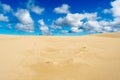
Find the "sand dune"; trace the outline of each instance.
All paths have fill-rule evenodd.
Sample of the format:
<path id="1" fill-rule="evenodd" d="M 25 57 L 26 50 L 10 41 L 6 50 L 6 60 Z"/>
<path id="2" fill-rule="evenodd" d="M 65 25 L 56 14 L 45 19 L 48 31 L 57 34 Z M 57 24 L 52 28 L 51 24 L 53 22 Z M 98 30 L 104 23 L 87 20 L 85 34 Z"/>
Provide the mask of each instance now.
<path id="1" fill-rule="evenodd" d="M 120 80 L 120 33 L 106 33 L 108 34 L 92 35 L 77 37 L 57 37 L 46 36 L 42 37 L 38 36 L 14 36 L 0 35 L 0 80 Z"/>
<path id="2" fill-rule="evenodd" d="M 120 38 L 120 33 L 118 32 L 113 33 L 115 32 L 111 33 L 110 33 L 98 34 L 100 35 L 96 34 L 98 35 L 94 34 L 94 35 L 103 37 L 114 38 Z"/>

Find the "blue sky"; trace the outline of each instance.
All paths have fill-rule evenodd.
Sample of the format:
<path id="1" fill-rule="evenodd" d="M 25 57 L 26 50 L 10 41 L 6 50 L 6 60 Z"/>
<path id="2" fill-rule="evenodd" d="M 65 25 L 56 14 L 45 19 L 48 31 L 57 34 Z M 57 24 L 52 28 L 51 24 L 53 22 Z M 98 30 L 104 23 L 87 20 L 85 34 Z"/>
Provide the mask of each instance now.
<path id="1" fill-rule="evenodd" d="M 20 34 L 43 35 L 80 35 L 96 33 L 115 32 L 116 32 L 120 31 L 120 0 L 89 0 L 91 1 L 85 0 L 74 0 L 76 1 L 70 0 L 0 0 L 0 33 L 3 34 Z"/>

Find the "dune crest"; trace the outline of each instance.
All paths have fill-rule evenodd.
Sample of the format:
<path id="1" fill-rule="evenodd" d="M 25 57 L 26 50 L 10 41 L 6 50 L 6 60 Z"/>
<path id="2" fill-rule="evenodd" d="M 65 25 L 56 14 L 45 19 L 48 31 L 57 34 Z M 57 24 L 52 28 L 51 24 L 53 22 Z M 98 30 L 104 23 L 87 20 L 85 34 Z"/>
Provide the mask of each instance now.
<path id="1" fill-rule="evenodd" d="M 116 32 L 114 33 L 105 33 L 97 35 L 91 35 L 93 36 L 97 36 L 110 38 L 120 38 L 120 32 Z"/>

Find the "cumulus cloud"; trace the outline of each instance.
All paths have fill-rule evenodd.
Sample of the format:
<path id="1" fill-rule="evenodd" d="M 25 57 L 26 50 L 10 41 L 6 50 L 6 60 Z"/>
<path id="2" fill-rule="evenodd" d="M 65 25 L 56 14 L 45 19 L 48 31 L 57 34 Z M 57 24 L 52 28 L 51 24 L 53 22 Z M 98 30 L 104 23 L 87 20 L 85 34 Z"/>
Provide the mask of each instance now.
<path id="1" fill-rule="evenodd" d="M 65 26 L 70 27 L 70 31 L 73 32 L 81 32 L 85 30 L 87 30 L 87 31 L 92 33 L 97 32 L 101 32 L 101 33 L 105 32 L 109 32 L 118 30 L 120 26 L 120 25 L 119 21 L 120 23 L 120 18 L 116 18 L 112 21 L 110 21 L 100 20 L 99 15 L 98 17 L 97 13 L 82 13 L 84 14 L 76 13 L 75 14 L 69 13 L 71 14 L 67 14 L 65 17 L 61 17 L 56 20 L 55 23 L 57 26 Z"/>
<path id="2" fill-rule="evenodd" d="M 33 23 L 33 21 L 28 10 L 24 9 L 19 9 L 15 14 L 15 15 L 21 23 L 25 24 L 29 24 Z"/>
<path id="3" fill-rule="evenodd" d="M 107 32 L 120 31 L 120 12 L 119 8 L 120 10 L 120 6 L 119 3 L 120 5 L 120 0 L 116 0 L 112 2 L 111 3 L 112 8 L 108 9 L 104 9 L 103 12 L 106 14 L 112 14 L 110 15 L 114 18 L 112 19 L 106 20 L 102 19 L 102 16 L 98 16 L 97 13 L 98 12 L 90 13 L 77 13 L 71 14 L 73 13 L 66 13 L 68 14 L 64 17 L 61 17 L 56 20 L 55 23 L 56 26 L 61 26 L 61 27 L 63 26 L 70 27 L 70 31 L 73 32 L 82 32 L 84 30 L 92 33 L 96 32 L 100 32 L 102 33 Z"/>
<path id="4" fill-rule="evenodd" d="M 6 4 L 2 4 L 0 1 L 0 6 L 3 10 L 5 12 L 9 12 L 13 9 L 8 5 Z"/>
<path id="5" fill-rule="evenodd" d="M 82 25 L 82 22 L 79 21 L 84 18 L 83 17 L 81 14 L 75 13 L 77 14 L 67 14 L 67 16 L 63 18 L 61 17 L 57 19 L 55 23 L 60 26 L 70 26 L 77 27 Z"/>
<path id="6" fill-rule="evenodd" d="M 68 32 L 68 30 L 61 30 L 62 35 L 63 34 L 67 34 Z"/>
<path id="7" fill-rule="evenodd" d="M 39 20 L 38 23 L 42 26 L 46 25 L 45 24 L 43 20 L 44 19 Z"/>
<path id="8" fill-rule="evenodd" d="M 113 21 L 110 21 L 108 25 L 111 27 L 112 27 L 113 31 L 120 31 L 120 9 L 119 11 L 120 7 L 120 0 L 116 0 L 112 2 L 111 3 L 112 8 L 110 9 L 112 13 L 113 18 L 114 17 Z"/>
<path id="9" fill-rule="evenodd" d="M 25 9 L 19 9 L 15 14 L 15 15 L 19 21 L 19 23 L 17 23 L 16 28 L 19 30 L 30 32 L 32 32 L 34 29 L 34 22 L 31 17 L 29 11 Z"/>
<path id="10" fill-rule="evenodd" d="M 120 17 L 120 0 L 116 0 L 112 2 L 111 3 L 112 7 L 111 11 L 112 9 L 113 16 L 118 17 Z"/>
<path id="11" fill-rule="evenodd" d="M 44 8 L 40 8 L 39 6 L 33 6 L 31 10 L 35 13 L 37 14 L 41 14 L 44 10 Z"/>
<path id="12" fill-rule="evenodd" d="M 62 27 L 58 25 L 56 25 L 53 23 L 50 27 L 53 29 L 62 29 Z"/>
<path id="13" fill-rule="evenodd" d="M 112 13 L 112 16 L 116 17 L 120 17 L 120 9 L 119 11 L 120 7 L 120 0 L 116 0 L 112 2 L 111 3 L 111 7 L 113 8 L 108 9 L 104 9 L 103 12 L 106 13 Z"/>
<path id="14" fill-rule="evenodd" d="M 62 18 L 61 17 L 57 19 L 55 23 L 58 25 L 63 26 L 69 26 L 74 27 L 78 27 L 82 26 L 83 22 L 82 21 L 83 19 L 96 20 L 97 16 L 97 13 L 87 13 L 83 14 L 77 13 L 73 14 L 72 13 L 68 14 L 66 14 L 68 15 Z"/>
<path id="15" fill-rule="evenodd" d="M 66 14 L 70 12 L 69 10 L 70 6 L 66 4 L 63 4 L 63 5 L 54 9 L 54 12 L 61 14 Z"/>
<path id="16" fill-rule="evenodd" d="M 2 5 L 4 11 L 8 11 L 7 12 L 11 11 L 11 7 L 9 5 L 5 4 Z"/>
<path id="17" fill-rule="evenodd" d="M 28 10 L 32 11 L 33 12 L 40 15 L 41 13 L 42 15 L 42 11 L 43 13 L 45 9 L 35 5 L 34 2 L 36 1 L 32 0 L 28 0 L 27 6 Z"/>
<path id="18" fill-rule="evenodd" d="M 85 30 L 86 29 L 90 28 L 88 27 L 89 28 L 86 27 L 85 29 L 84 25 L 85 27 L 85 23 L 87 26 L 89 20 L 90 21 L 92 22 L 93 21 L 95 21 L 98 19 L 97 14 L 98 13 L 83 13 L 85 14 L 75 13 L 76 14 L 68 13 L 70 14 L 66 14 L 68 15 L 62 18 L 61 17 L 56 20 L 55 23 L 57 26 L 66 26 L 71 27 L 71 32 L 82 32 L 84 27 Z M 86 21 L 83 20 L 86 19 Z M 91 25 L 90 29 L 92 27 Z M 96 23 L 94 22 L 93 23 L 95 23 L 93 25 Z M 92 23 L 90 24 L 92 25 Z M 82 26 L 82 30 L 81 28 Z M 86 23 L 87 22 L 87 25 Z M 89 22 L 89 23 L 90 23 L 91 22 Z M 97 26 L 98 26 L 98 25 L 97 24 Z"/>
<path id="19" fill-rule="evenodd" d="M 27 24 L 17 23 L 16 25 L 16 29 L 19 30 L 27 32 L 33 32 L 33 28 L 34 30 L 33 25 L 29 24 Z"/>
<path id="20" fill-rule="evenodd" d="M 8 17 L 3 15 L 4 14 L 0 14 L 0 21 L 3 22 L 8 22 L 9 21 Z"/>
<path id="21" fill-rule="evenodd" d="M 57 31 L 59 31 L 61 33 L 65 34 L 70 32 L 75 33 L 77 33 L 85 31 L 92 32 L 90 33 L 99 32 L 103 33 L 105 32 L 120 31 L 120 4 L 120 0 L 116 0 L 112 2 L 111 3 L 111 8 L 107 9 L 104 9 L 102 14 L 107 14 L 111 15 L 111 17 L 107 19 L 103 19 L 105 18 L 97 14 L 97 12 L 89 13 L 86 12 L 82 13 L 71 13 L 69 10 L 70 6 L 66 4 L 61 5 L 60 7 L 54 8 L 54 12 L 58 13 L 59 14 L 67 14 L 63 17 L 60 17 L 55 20 L 52 21 L 50 27 L 48 27 L 43 20 L 44 19 L 40 19 L 38 22 L 39 24 L 39 28 L 42 33 L 42 34 L 47 35 L 53 35 L 51 34 Z M 33 2 L 36 0 L 29 0 L 27 4 L 27 9 L 18 9 L 17 12 L 13 13 L 14 15 L 17 19 L 18 20 L 16 24 L 16 29 L 28 32 L 33 32 L 34 30 L 34 21 L 31 16 L 30 13 L 31 12 L 33 12 L 37 14 L 41 14 L 45 9 L 38 6 Z M 3 11 L 8 12 L 12 10 L 10 6 L 9 5 L 0 3 L 0 9 L 1 7 Z M 0 14 L 0 21 L 4 22 L 8 22 L 10 21 L 6 15 L 4 14 Z M 67 29 L 65 28 L 66 26 L 67 28 Z"/>
<path id="22" fill-rule="evenodd" d="M 52 35 L 51 31 L 49 30 L 48 26 L 46 26 L 43 20 L 43 19 L 39 20 L 38 22 L 40 26 L 39 28 L 43 35 Z"/>
<path id="23" fill-rule="evenodd" d="M 102 32 L 102 27 L 99 23 L 98 21 L 89 20 L 89 21 L 84 24 L 84 29 L 85 29 L 91 32 Z"/>
<path id="24" fill-rule="evenodd" d="M 104 8 L 103 13 L 107 14 L 108 13 L 112 13 L 111 9 L 105 9 Z"/>
<path id="25" fill-rule="evenodd" d="M 72 27 L 70 31 L 74 33 L 81 32 L 83 32 L 83 29 L 79 29 L 79 27 Z"/>

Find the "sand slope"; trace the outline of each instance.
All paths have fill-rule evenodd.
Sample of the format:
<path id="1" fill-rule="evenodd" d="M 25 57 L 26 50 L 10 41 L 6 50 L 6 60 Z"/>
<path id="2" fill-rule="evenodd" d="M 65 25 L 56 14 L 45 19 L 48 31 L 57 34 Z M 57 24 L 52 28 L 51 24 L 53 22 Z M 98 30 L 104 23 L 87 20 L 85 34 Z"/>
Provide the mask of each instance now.
<path id="1" fill-rule="evenodd" d="M 111 34 L 93 35 L 77 37 L 51 37 L 27 36 L 12 36 L 0 35 L 0 80 L 120 80 L 120 33 L 113 33 Z"/>

